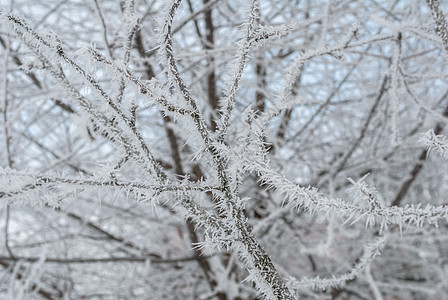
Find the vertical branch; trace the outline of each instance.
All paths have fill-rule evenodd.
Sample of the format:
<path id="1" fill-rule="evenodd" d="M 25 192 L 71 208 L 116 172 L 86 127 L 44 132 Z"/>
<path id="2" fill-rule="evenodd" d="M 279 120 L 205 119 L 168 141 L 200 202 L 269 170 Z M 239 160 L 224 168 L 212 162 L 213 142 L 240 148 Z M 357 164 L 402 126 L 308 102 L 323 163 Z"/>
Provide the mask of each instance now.
<path id="1" fill-rule="evenodd" d="M 210 119 L 211 127 L 212 131 L 216 131 L 217 127 L 217 123 L 215 117 L 218 107 L 218 99 L 216 89 L 215 60 L 213 55 L 209 54 L 209 50 L 214 49 L 214 28 L 212 14 L 212 8 L 210 4 L 212 4 L 210 0 L 203 0 L 204 8 L 200 11 L 203 11 L 205 16 L 205 41 L 202 33 L 201 33 L 197 19 L 193 19 L 195 30 L 207 54 L 207 66 L 208 70 L 206 87 L 207 85 L 207 91 L 208 101 L 211 108 L 211 114 Z M 190 0 L 187 1 L 189 8 L 190 12 L 193 16 L 197 14 L 194 12 L 192 4 Z"/>
<path id="2" fill-rule="evenodd" d="M 123 39 L 123 46 L 124 50 L 123 61 L 125 68 L 128 64 L 130 59 L 130 55 L 132 44 L 133 39 L 135 34 L 138 29 L 138 22 L 133 23 L 135 15 L 134 6 L 134 0 L 131 0 L 126 2 L 124 9 L 124 13 L 126 16 L 125 20 L 126 27 L 125 25 L 126 35 Z M 123 96 L 125 88 L 125 80 L 124 76 L 121 76 L 121 80 L 117 98 L 117 103 L 121 103 Z M 134 103 L 132 108 L 134 110 Z"/>
<path id="3" fill-rule="evenodd" d="M 15 257 L 11 249 L 9 241 L 9 233 L 10 215 L 10 207 L 9 203 L 6 204 L 5 219 L 5 247 L 8 253 L 11 258 L 15 258 Z"/>
<path id="4" fill-rule="evenodd" d="M 266 68 L 263 61 L 265 57 L 263 49 L 261 49 L 259 54 L 256 60 L 257 60 L 255 72 L 256 72 L 257 79 L 256 102 L 255 106 L 258 113 L 264 112 L 265 108 L 265 101 L 266 95 L 264 91 L 266 87 Z M 253 20 L 258 24 L 260 23 L 260 15 L 259 6 L 255 7 L 256 11 L 255 18 L 257 19 Z"/>
<path id="5" fill-rule="evenodd" d="M 292 108 L 287 108 L 289 109 L 286 109 L 281 121 L 279 128 L 277 132 L 277 138 L 281 140 L 285 138 L 286 131 L 289 125 L 291 118 L 293 110 Z M 300 86 L 305 66 L 302 66 L 300 69 L 293 87 L 292 86 L 291 92 L 293 96 L 297 96 L 298 94 L 298 89 Z M 329 101 L 328 98 L 327 101 Z"/>
<path id="6" fill-rule="evenodd" d="M 12 167 L 13 161 L 11 152 L 10 147 L 10 142 L 11 138 L 9 132 L 8 115 L 7 117 L 8 105 L 8 80 L 7 76 L 8 70 L 8 61 L 10 50 L 10 43 L 8 38 L 6 43 L 7 43 L 5 50 L 5 54 L 3 67 L 3 71 L 2 78 L 3 76 L 2 89 L 3 93 L 2 94 L 2 102 L 3 106 L 1 111 L 2 111 L 3 122 L 4 130 L 4 134 L 5 134 L 4 138 L 7 162 L 9 167 Z"/>
<path id="7" fill-rule="evenodd" d="M 368 265 L 365 270 L 365 273 L 367 281 L 374 295 L 375 299 L 376 300 L 383 300 L 382 294 L 374 280 L 374 279 L 371 273 L 371 265 Z"/>
<path id="8" fill-rule="evenodd" d="M 10 144 L 11 137 L 9 133 L 8 114 L 7 115 L 8 107 L 8 65 L 10 49 L 10 43 L 9 38 L 7 38 L 5 52 L 2 78 L 3 76 L 2 89 L 3 90 L 2 97 L 2 103 L 3 105 L 1 109 L 2 113 L 3 121 L 4 134 L 5 144 L 4 144 L 6 156 L 8 167 L 13 168 L 13 161 Z M 10 206 L 9 203 L 6 203 L 5 214 L 5 247 L 10 257 L 14 259 L 14 256 L 10 246 L 9 239 L 10 210 Z"/>
<path id="9" fill-rule="evenodd" d="M 216 131 L 217 127 L 217 123 L 213 116 L 217 112 L 218 106 L 218 98 L 216 90 L 215 60 L 212 54 L 207 56 L 208 63 L 209 73 L 207 77 L 207 86 L 208 100 L 212 110 L 211 118 L 211 122 L 212 130 Z M 205 46 L 205 50 L 213 50 L 214 46 L 214 29 L 212 13 L 212 9 L 210 8 L 204 12 L 205 16 L 205 24 L 206 30 L 205 39 L 206 37 Z M 209 0 L 202 0 L 205 6 L 211 1 Z"/>
<path id="10" fill-rule="evenodd" d="M 434 20 L 436 25 L 436 33 L 442 41 L 445 50 L 448 54 L 448 24 L 446 20 L 446 18 L 439 6 L 440 5 L 439 0 L 426 0 L 426 2 L 431 11 Z"/>
<path id="11" fill-rule="evenodd" d="M 266 295 L 270 295 L 279 299 L 295 299 L 292 295 L 273 264 L 271 259 L 264 249 L 255 238 L 248 224 L 243 211 L 236 204 L 237 197 L 230 184 L 230 178 L 227 173 L 225 163 L 221 157 L 219 151 L 215 147 L 198 109 L 196 103 L 181 76 L 177 67 L 173 49 L 172 36 L 172 24 L 175 13 L 182 0 L 176 0 L 170 7 L 164 24 L 165 30 L 165 52 L 168 63 L 168 69 L 176 84 L 185 100 L 193 109 L 193 119 L 197 129 L 201 135 L 208 150 L 212 156 L 218 170 L 218 176 L 224 192 L 223 204 L 228 210 L 228 218 L 235 224 L 234 229 L 234 238 L 241 242 L 241 247 L 237 249 L 248 263 L 248 268 L 251 273 L 259 291 Z M 238 67 L 227 98 L 226 107 L 223 112 L 221 133 L 220 140 L 224 137 L 230 115 L 234 105 L 235 97 L 238 83 L 245 65 L 250 45 L 249 38 L 254 29 L 254 21 L 256 13 L 255 8 L 257 5 L 257 0 L 253 0 L 252 5 L 250 23 L 247 29 L 247 40 L 243 48 Z"/>
<path id="12" fill-rule="evenodd" d="M 251 5 L 250 18 L 248 23 L 246 27 L 246 34 L 245 39 L 241 45 L 238 53 L 236 69 L 234 74 L 223 105 L 222 110 L 222 115 L 220 121 L 220 134 L 219 139 L 223 141 L 228 127 L 231 114 L 235 106 L 235 100 L 241 78 L 245 67 L 251 44 L 251 39 L 255 30 L 256 22 L 258 18 L 258 0 L 253 0 Z"/>
<path id="13" fill-rule="evenodd" d="M 394 47 L 394 52 L 392 58 L 390 69 L 391 97 L 392 105 L 392 144 L 397 146 L 399 137 L 398 126 L 398 106 L 399 102 L 398 89 L 399 80 L 398 82 L 398 73 L 400 68 L 402 47 L 401 42 L 402 36 L 401 32 L 398 32 Z"/>
<path id="14" fill-rule="evenodd" d="M 181 0 L 176 0 L 169 9 L 164 25 L 165 29 L 164 44 L 165 42 L 165 52 L 168 64 L 168 69 L 182 95 L 187 103 L 190 105 L 193 110 L 192 117 L 194 123 L 202 139 L 213 158 L 213 160 L 217 168 L 218 177 L 221 183 L 225 188 L 228 201 L 231 202 L 232 198 L 229 179 L 226 173 L 225 162 L 221 159 L 217 148 L 213 145 L 213 141 L 210 135 L 210 133 L 198 108 L 196 103 L 186 85 L 178 69 L 174 54 L 172 38 L 172 24 L 175 13 L 181 2 Z"/>
<path id="15" fill-rule="evenodd" d="M 171 155 L 173 159 L 175 172 L 178 175 L 184 176 L 185 174 L 179 149 L 180 149 L 175 132 L 172 129 L 169 125 L 172 121 L 170 117 L 167 115 L 162 114 L 166 132 L 171 150 Z M 202 256 L 201 250 L 197 247 L 193 247 L 197 261 L 205 276 L 211 290 L 214 291 L 217 286 L 217 282 L 213 277 L 213 273 L 210 265 L 206 258 Z M 195 221 L 191 218 L 187 218 L 186 223 L 191 242 L 194 245 L 198 244 L 200 240 L 195 228 Z M 141 57 L 143 58 L 147 56 L 140 32 L 137 32 L 136 39 L 137 45 L 137 49 Z M 144 59 L 145 72 L 148 79 L 155 77 L 151 64 Z M 218 291 L 217 295 L 220 300 L 224 300 L 227 299 L 226 294 Z M 186 202 L 191 203 L 191 201 L 186 201 Z M 184 206 L 186 206 L 185 202 Z"/>
<path id="16" fill-rule="evenodd" d="M 266 71 L 265 67 L 262 63 L 262 57 L 259 57 L 256 66 L 257 85 L 256 96 L 256 109 L 259 113 L 264 112 L 265 108 L 265 100 L 266 96 L 264 90 L 266 86 Z"/>
<path id="17" fill-rule="evenodd" d="M 174 80 L 186 102 L 192 107 L 194 111 L 200 113 L 196 103 L 181 76 L 177 66 L 175 57 L 174 56 L 174 52 L 172 38 L 172 25 L 175 13 L 180 5 L 181 0 L 176 0 L 170 8 L 166 17 L 164 26 L 166 31 L 164 39 L 165 45 L 165 50 L 166 56 L 168 63 L 168 67 L 171 75 L 173 76 Z M 195 118 L 198 125 L 199 123 L 199 115 Z M 203 131 L 201 128 L 200 130 L 202 133 Z"/>
<path id="18" fill-rule="evenodd" d="M 201 41 L 203 43 L 204 43 L 202 34 L 201 33 L 199 26 L 198 20 L 194 17 L 193 20 L 194 26 L 196 33 Z M 192 16 L 196 16 L 198 15 L 194 13 L 193 6 L 191 2 L 191 0 L 187 0 L 187 1 L 191 15 Z"/>
<path id="19" fill-rule="evenodd" d="M 105 22 L 104 17 L 102 13 L 101 9 L 99 5 L 98 0 L 94 0 L 96 10 L 100 19 L 102 26 L 101 31 L 102 29 L 102 34 L 104 43 L 107 51 L 110 58 L 113 58 L 113 56 L 107 36 L 107 28 Z"/>

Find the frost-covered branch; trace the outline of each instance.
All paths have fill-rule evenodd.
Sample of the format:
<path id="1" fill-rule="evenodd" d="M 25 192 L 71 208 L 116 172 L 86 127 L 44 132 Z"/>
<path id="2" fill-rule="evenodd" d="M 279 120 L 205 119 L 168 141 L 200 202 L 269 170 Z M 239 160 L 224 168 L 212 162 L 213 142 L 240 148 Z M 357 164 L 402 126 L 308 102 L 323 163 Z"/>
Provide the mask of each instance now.
<path id="1" fill-rule="evenodd" d="M 442 41 L 443 44 L 446 52 L 448 52 L 448 24 L 446 20 L 446 18 L 440 7 L 440 3 L 439 0 L 426 0 L 426 2 L 431 11 L 434 21 L 436 25 L 436 33 Z"/>
<path id="2" fill-rule="evenodd" d="M 247 262 L 249 271 L 251 274 L 251 279 L 255 281 L 258 290 L 268 298 L 293 299 L 291 294 L 275 268 L 266 252 L 256 240 L 248 227 L 242 209 L 237 207 L 236 198 L 230 186 L 230 178 L 226 170 L 222 155 L 222 144 L 214 142 L 211 138 L 202 116 L 199 112 L 197 105 L 180 74 L 175 61 L 171 33 L 174 16 L 181 2 L 182 1 L 178 0 L 168 7 L 167 16 L 164 23 L 164 38 L 163 43 L 169 71 L 173 79 L 185 100 L 192 108 L 195 112 L 193 117 L 196 127 L 213 159 L 218 170 L 218 178 L 224 189 L 224 198 L 221 204 L 226 208 L 227 216 L 235 226 L 233 231 L 234 239 L 242 243 L 236 249 L 241 255 L 243 260 Z"/>
<path id="3" fill-rule="evenodd" d="M 246 161 L 245 166 L 246 170 L 254 173 L 259 174 L 261 183 L 267 187 L 281 193 L 284 197 L 283 203 L 296 209 L 302 209 L 311 212 L 320 212 L 325 216 L 336 214 L 344 218 L 346 223 L 356 223 L 362 219 L 366 219 L 366 224 L 372 226 L 379 222 L 380 228 L 384 228 L 391 224 L 395 224 L 401 226 L 407 224 L 418 226 L 422 226 L 427 223 L 437 226 L 438 222 L 442 220 L 448 220 L 448 206 L 444 205 L 440 206 L 426 205 L 424 208 L 419 205 L 408 205 L 405 207 L 400 207 L 396 206 L 388 207 L 377 205 L 370 192 L 367 192 L 363 186 L 361 190 L 362 195 L 366 193 L 370 203 L 370 208 L 361 207 L 340 199 L 331 199 L 326 197 L 314 187 L 301 187 L 295 184 L 274 170 L 268 165 L 267 160 L 258 156 Z"/>
<path id="4" fill-rule="evenodd" d="M 167 98 L 169 98 L 163 92 L 157 81 L 155 79 L 151 80 L 150 85 L 145 84 L 135 76 L 132 73 L 129 69 L 120 67 L 109 60 L 96 50 L 92 48 L 88 48 L 87 51 L 91 54 L 92 59 L 107 66 L 111 68 L 111 70 L 125 77 L 136 86 L 139 90 L 141 94 L 146 95 L 157 102 L 161 107 L 161 109 L 166 110 L 170 112 L 175 112 L 182 115 L 192 116 L 194 112 L 193 110 L 186 108 L 179 107 L 175 105 L 170 103 Z"/>
<path id="5" fill-rule="evenodd" d="M 324 5 L 310 1 L 180 1 L 63 1 L 54 5 L 25 0 L 0 10 L 0 57 L 4 67 L 0 72 L 0 144 L 0 214 L 4 217 L 0 249 L 0 298 L 124 298 L 259 299 L 401 298 L 447 297 L 446 245 L 448 209 L 443 198 L 447 188 L 444 166 L 427 161 L 429 148 L 448 158 L 448 144 L 443 133 L 448 119 L 446 56 L 436 54 L 447 49 L 446 22 L 440 1 L 415 2 L 411 8 L 404 0 L 379 4 L 362 1 L 328 1 Z M 388 228 L 397 234 L 383 250 Z M 415 143 L 422 132 L 427 132 L 421 140 L 427 150 Z"/>
<path id="6" fill-rule="evenodd" d="M 309 289 L 320 290 L 325 290 L 330 288 L 339 287 L 344 285 L 348 282 L 353 280 L 361 275 L 364 270 L 369 267 L 373 260 L 379 255 L 380 255 L 386 243 L 386 237 L 379 237 L 375 241 L 364 246 L 363 254 L 358 260 L 351 270 L 343 275 L 339 276 L 333 276 L 333 278 L 322 278 L 318 276 L 314 278 L 303 278 L 299 280 L 294 278 L 289 278 L 288 283 L 289 287 L 295 290 Z"/>
<path id="7" fill-rule="evenodd" d="M 424 134 L 420 140 L 428 149 L 428 153 L 429 152 L 434 149 L 444 158 L 448 158 L 448 142 L 446 137 L 442 135 L 437 135 L 435 134 L 433 129 L 431 129 Z"/>
<path id="8" fill-rule="evenodd" d="M 58 42 L 56 37 L 52 37 L 57 40 L 53 43 L 48 41 L 37 33 L 27 24 L 23 21 L 3 11 L 0 11 L 0 16 L 8 22 L 7 24 L 12 26 L 12 29 L 18 33 L 26 44 L 39 56 L 43 59 L 47 55 L 51 56 L 46 60 L 52 65 L 52 58 L 56 61 L 64 61 L 70 66 L 88 82 L 106 102 L 112 108 L 112 112 L 120 119 L 135 141 L 134 146 L 140 145 L 142 154 L 141 158 L 148 161 L 144 164 L 149 166 L 150 170 L 156 174 L 160 178 L 164 178 L 165 176 L 149 149 L 135 125 L 115 103 L 108 94 L 93 77 L 88 74 L 74 61 L 70 58 L 66 52 L 62 49 L 62 45 Z M 82 101 L 81 103 L 82 107 L 88 110 L 93 106 L 89 103 Z M 62 79 L 62 73 L 57 76 L 57 72 L 53 69 L 53 73 L 55 74 L 57 79 Z M 78 94 L 75 90 L 71 89 L 71 92 Z M 80 101 L 83 97 L 74 98 Z"/>
<path id="9" fill-rule="evenodd" d="M 47 257 L 44 261 L 48 263 L 63 264 L 83 264 L 120 263 L 124 262 L 137 263 L 142 263 L 149 262 L 155 264 L 168 264 L 187 263 L 199 259 L 195 256 L 191 257 L 184 257 L 165 259 L 149 257 L 115 257 L 105 258 L 101 257 L 95 258 L 83 258 L 79 257 L 69 258 L 65 258 Z M 40 259 L 37 257 L 31 257 L 25 256 L 13 258 L 0 256 L 0 260 L 5 261 L 19 261 L 35 263 Z M 204 256 L 204 260 L 210 257 L 212 256 Z"/>
<path id="10" fill-rule="evenodd" d="M 252 0 L 251 7 L 249 15 L 250 19 L 245 26 L 246 27 L 245 32 L 246 30 L 245 38 L 239 42 L 237 58 L 235 62 L 234 73 L 230 81 L 230 86 L 228 89 L 228 93 L 225 98 L 222 109 L 220 122 L 218 123 L 220 131 L 220 140 L 224 140 L 230 117 L 235 105 L 235 99 L 241 77 L 244 69 L 246 65 L 246 61 L 248 57 L 250 48 L 252 42 L 251 39 L 257 39 L 253 38 L 257 24 L 256 20 L 258 19 L 258 5 L 259 5 L 257 0 Z"/>
<path id="11" fill-rule="evenodd" d="M 325 55 L 330 55 L 338 57 L 343 57 L 343 51 L 347 49 L 350 43 L 357 35 L 358 27 L 354 26 L 348 35 L 344 39 L 334 46 L 325 47 L 299 54 L 292 64 L 286 69 L 285 81 L 280 94 L 278 96 L 279 99 L 273 108 L 269 110 L 264 114 L 260 116 L 260 121 L 263 125 L 268 123 L 273 118 L 279 114 L 281 110 L 285 107 L 286 101 L 292 90 L 293 85 L 301 71 L 305 63 L 317 57 Z M 365 41 L 359 41 L 356 45 L 357 46 L 372 42 L 372 38 Z M 378 40 L 382 40 L 386 37 L 381 36 Z"/>
<path id="12" fill-rule="evenodd" d="M 169 185 L 154 185 L 146 184 L 143 182 L 129 182 L 120 180 L 80 178 L 76 178 L 24 173 L 6 169 L 3 169 L 0 175 L 0 181 L 5 188 L 0 191 L 1 197 L 16 195 L 21 193 L 21 191 L 28 191 L 38 187 L 45 188 L 45 185 L 53 184 L 57 184 L 84 187 L 88 186 L 97 187 L 114 187 L 127 190 L 147 190 L 158 194 L 165 192 L 177 192 L 198 191 L 202 192 L 217 191 L 221 191 L 221 188 L 197 184 L 187 184 L 176 186 L 171 184 Z M 20 187 L 16 187 L 7 183 L 19 181 L 25 184 Z"/>

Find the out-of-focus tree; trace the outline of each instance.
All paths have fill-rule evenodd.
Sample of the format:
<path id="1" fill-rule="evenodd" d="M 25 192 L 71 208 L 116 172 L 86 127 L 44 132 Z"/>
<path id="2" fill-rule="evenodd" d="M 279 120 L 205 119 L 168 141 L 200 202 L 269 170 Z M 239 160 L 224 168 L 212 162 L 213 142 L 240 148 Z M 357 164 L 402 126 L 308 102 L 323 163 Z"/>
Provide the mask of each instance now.
<path id="1" fill-rule="evenodd" d="M 448 28 L 443 6 L 437 1 L 285 1 L 181 0 L 171 1 L 53 0 L 43 1 L 1 1 L 0 22 L 0 150 L 0 298 L 21 299 L 369 299 L 448 299 L 447 161 L 448 143 L 444 135 L 448 116 Z"/>

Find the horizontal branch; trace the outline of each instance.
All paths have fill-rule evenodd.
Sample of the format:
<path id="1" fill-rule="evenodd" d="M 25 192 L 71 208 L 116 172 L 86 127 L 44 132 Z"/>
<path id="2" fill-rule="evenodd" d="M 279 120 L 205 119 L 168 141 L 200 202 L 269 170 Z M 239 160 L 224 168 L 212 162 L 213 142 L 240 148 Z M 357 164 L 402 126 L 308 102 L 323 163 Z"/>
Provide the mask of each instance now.
<path id="1" fill-rule="evenodd" d="M 168 259 L 159 259 L 147 257 L 119 257 L 97 258 L 46 258 L 45 261 L 47 263 L 66 264 L 107 263 L 143 263 L 148 261 L 155 264 L 170 264 L 186 262 L 194 261 L 200 259 L 206 259 L 212 257 L 213 255 L 208 256 L 199 257 L 195 256 L 192 256 Z M 37 257 L 17 256 L 12 258 L 8 256 L 0 256 L 0 261 L 18 261 L 36 263 L 41 258 Z"/>
<path id="2" fill-rule="evenodd" d="M 381 228 L 386 227 L 391 224 L 395 224 L 400 226 L 407 224 L 417 226 L 422 226 L 426 223 L 437 226 L 438 222 L 443 219 L 448 220 L 448 205 L 437 206 L 427 205 L 424 208 L 419 205 L 402 207 L 395 206 L 389 207 L 373 207 L 367 208 L 358 206 L 337 198 L 335 199 L 328 198 L 319 193 L 317 188 L 309 187 L 305 188 L 297 185 L 270 167 L 264 158 L 256 158 L 246 162 L 245 166 L 246 170 L 260 174 L 260 181 L 269 188 L 274 189 L 284 195 L 284 203 L 291 207 L 307 210 L 313 213 L 318 211 L 326 215 L 335 214 L 345 218 L 346 223 L 354 223 L 365 218 L 368 225 L 373 225 L 379 221 Z"/>
<path id="3" fill-rule="evenodd" d="M 4 177 L 9 181 L 15 177 L 20 177 L 22 181 L 28 179 L 35 182 L 25 185 L 22 189 L 11 191 L 0 190 L 0 198 L 7 196 L 13 197 L 12 196 L 49 184 L 66 184 L 79 186 L 110 187 L 116 187 L 123 188 L 127 190 L 132 190 L 136 189 L 153 191 L 157 193 L 168 192 L 177 192 L 198 191 L 202 192 L 217 191 L 222 191 L 222 187 L 217 187 L 205 185 L 201 186 L 196 184 L 182 185 L 154 185 L 137 182 L 131 182 L 116 180 L 108 180 L 80 178 L 61 177 L 53 176 L 48 176 L 37 174 L 30 174 L 18 172 L 9 172 L 7 171 L 0 174 L 0 178 Z"/>

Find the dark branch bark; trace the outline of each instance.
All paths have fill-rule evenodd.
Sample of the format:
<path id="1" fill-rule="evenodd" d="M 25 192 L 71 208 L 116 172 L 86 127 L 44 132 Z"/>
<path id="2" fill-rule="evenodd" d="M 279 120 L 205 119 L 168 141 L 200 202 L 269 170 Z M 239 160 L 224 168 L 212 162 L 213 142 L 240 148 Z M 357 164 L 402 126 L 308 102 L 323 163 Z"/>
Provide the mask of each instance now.
<path id="1" fill-rule="evenodd" d="M 412 169 L 407 180 L 403 183 L 392 203 L 391 206 L 400 206 L 403 199 L 409 191 L 412 185 L 423 168 L 425 162 L 428 156 L 428 151 L 425 149 L 421 151 L 417 162 Z M 444 127 L 444 123 L 438 122 L 434 130 L 434 135 L 439 135 L 442 131 Z M 444 110 L 443 116 L 448 117 L 448 106 Z M 446 98 L 446 94 L 442 97 Z"/>
<path id="2" fill-rule="evenodd" d="M 218 98 L 216 90 L 216 77 L 214 67 L 215 62 L 214 58 L 211 54 L 208 58 L 209 72 L 207 79 L 207 84 L 208 100 L 212 110 L 211 121 L 211 127 L 214 132 L 217 128 L 217 124 L 213 116 L 213 115 L 217 113 L 218 107 Z M 212 9 L 204 11 L 205 17 L 205 24 L 206 30 L 205 39 L 206 37 L 205 48 L 207 50 L 213 50 L 214 46 L 214 29 L 212 13 Z M 211 0 L 203 0 L 204 5 L 207 5 Z"/>
<path id="3" fill-rule="evenodd" d="M 173 122 L 169 116 L 164 115 L 162 116 L 164 123 L 166 132 L 170 146 L 171 154 L 174 164 L 175 173 L 180 176 L 185 176 L 186 174 L 183 167 L 179 149 L 180 149 L 177 140 L 179 139 L 169 125 Z M 193 247 L 195 255 L 195 259 L 201 268 L 212 291 L 214 291 L 217 286 L 217 282 L 213 277 L 213 273 L 206 257 L 202 255 L 201 251 L 197 247 Z M 200 240 L 196 232 L 194 223 L 192 219 L 188 217 L 186 223 L 190 239 L 193 245 L 199 243 Z M 139 31 L 136 36 L 137 48 L 141 57 L 145 57 L 146 53 L 141 36 Z M 155 76 L 151 64 L 145 61 L 145 70 L 148 80 Z M 225 293 L 219 292 L 216 294 L 220 300 L 226 300 L 227 298 Z M 198 179 L 202 177 L 202 173 L 198 165 L 198 170 L 199 174 L 196 175 Z"/>

